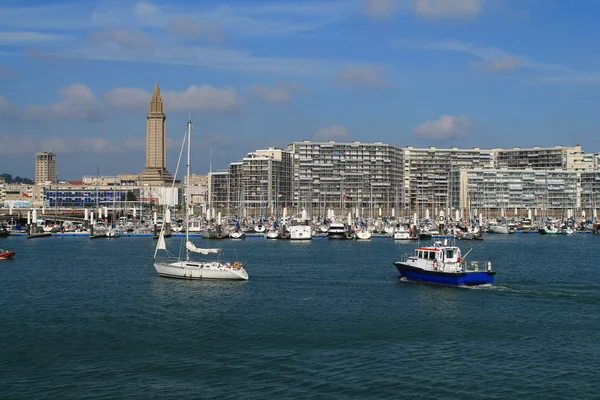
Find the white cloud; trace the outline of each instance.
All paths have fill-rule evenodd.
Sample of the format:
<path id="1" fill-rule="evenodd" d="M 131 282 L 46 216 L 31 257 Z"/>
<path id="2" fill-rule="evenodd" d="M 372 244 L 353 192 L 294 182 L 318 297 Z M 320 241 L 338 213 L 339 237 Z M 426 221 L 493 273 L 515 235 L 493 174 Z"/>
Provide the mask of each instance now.
<path id="1" fill-rule="evenodd" d="M 389 20 L 393 19 L 400 6 L 399 0 L 364 0 L 365 13 L 370 17 L 374 19 L 383 20 Z"/>
<path id="2" fill-rule="evenodd" d="M 143 89 L 135 88 L 115 88 L 103 94 L 103 100 L 108 106 L 120 109 L 131 110 L 142 110 L 147 107 L 152 95 L 151 93 Z"/>
<path id="3" fill-rule="evenodd" d="M 109 26 L 102 30 L 88 32 L 88 39 L 93 43 L 99 45 L 116 45 L 125 50 L 132 51 L 130 50 L 149 52 L 153 51 L 155 46 L 154 40 L 146 33 L 138 29 L 118 29 Z"/>
<path id="4" fill-rule="evenodd" d="M 116 88 L 106 92 L 98 99 L 87 86 L 80 84 L 73 84 L 58 91 L 63 100 L 50 104 L 30 106 L 24 109 L 13 104 L 0 94 L 0 117 L 18 119 L 57 118 L 74 119 L 90 121 L 97 121 L 105 118 L 109 109 L 126 110 L 144 114 L 147 109 L 152 94 L 144 89 L 134 88 Z M 237 111 L 243 107 L 243 100 L 232 87 L 217 88 L 208 84 L 204 84 L 199 86 L 193 85 L 181 92 L 173 91 L 165 91 L 161 92 L 165 105 L 165 113 L 182 113 L 197 112 L 213 114 L 225 113 Z"/>
<path id="5" fill-rule="evenodd" d="M 106 139 L 104 138 L 86 138 L 80 137 L 78 138 L 52 138 L 44 139 L 39 142 L 39 148 L 51 148 L 54 153 L 62 155 L 65 154 L 96 154 L 101 155 L 112 154 L 116 154 L 121 152 L 120 146 L 115 145 Z"/>
<path id="6" fill-rule="evenodd" d="M 457 117 L 444 114 L 438 120 L 432 121 L 427 121 L 420 125 L 414 130 L 414 134 L 423 138 L 432 139 L 441 139 L 462 138 L 467 137 L 472 126 L 472 122 L 467 116 L 459 116 Z"/>
<path id="7" fill-rule="evenodd" d="M 458 19 L 475 18 L 482 12 L 484 0 L 364 0 L 364 10 L 367 16 L 377 20 L 392 20 L 398 12 L 410 12 L 421 18 L 430 19 Z"/>
<path id="8" fill-rule="evenodd" d="M 162 94 L 165 104 L 165 112 L 185 112 L 225 113 L 238 110 L 243 107 L 243 102 L 241 98 L 233 88 L 229 87 L 220 89 L 208 84 L 204 84 L 199 86 L 193 85 L 182 92 L 170 91 L 164 91 Z"/>
<path id="9" fill-rule="evenodd" d="M 280 83 L 276 86 L 272 87 L 260 84 L 255 84 L 248 89 L 248 93 L 252 96 L 257 98 L 266 103 L 285 103 L 291 100 L 292 96 L 292 91 L 301 89 L 299 85 L 293 82 L 291 83 Z"/>
<path id="10" fill-rule="evenodd" d="M 510 55 L 506 55 L 499 58 L 492 59 L 476 60 L 470 62 L 470 65 L 483 68 L 493 72 L 501 72 L 513 70 L 520 68 L 523 64 L 522 60 L 518 57 Z"/>
<path id="11" fill-rule="evenodd" d="M 0 80 L 5 79 L 8 81 L 12 81 L 16 80 L 20 78 L 20 75 L 15 71 L 8 65 L 0 62 Z"/>
<path id="12" fill-rule="evenodd" d="M 416 14 L 421 17 L 426 18 L 473 18 L 478 16 L 482 10 L 483 4 L 483 0 L 416 0 L 414 5 Z"/>
<path id="13" fill-rule="evenodd" d="M 135 3 L 134 10 L 135 15 L 141 18 L 151 17 L 156 16 L 159 12 L 160 11 L 159 7 L 151 3 L 146 2 L 141 2 Z"/>
<path id="14" fill-rule="evenodd" d="M 575 73 L 577 74 L 562 76 L 543 76 L 538 78 L 537 80 L 542 83 L 553 84 L 567 83 L 580 84 L 600 84 L 600 73 Z"/>
<path id="15" fill-rule="evenodd" d="M 22 112 L 19 107 L 15 105 L 5 98 L 4 96 L 0 95 L 0 118 L 11 119 L 17 119 L 21 117 Z"/>
<path id="16" fill-rule="evenodd" d="M 169 23 L 166 28 L 169 33 L 176 35 L 192 37 L 206 37 L 214 41 L 221 41 L 223 38 L 223 32 L 221 27 L 215 22 L 207 20 L 196 21 L 185 15 L 175 16 Z"/>
<path id="17" fill-rule="evenodd" d="M 0 45 L 26 45 L 34 43 L 37 44 L 49 44 L 47 43 L 62 41 L 69 38 L 69 36 L 60 34 L 46 33 L 31 31 L 13 31 L 9 32 L 0 32 Z"/>
<path id="18" fill-rule="evenodd" d="M 524 57 L 518 56 L 497 48 L 491 47 L 480 46 L 473 43 L 455 40 L 432 41 L 426 40 L 402 39 L 395 42 L 401 46 L 432 51 L 444 51 L 468 54 L 479 59 L 470 62 L 470 65 L 481 66 L 494 71 L 505 71 L 518 68 L 524 68 L 533 70 L 555 72 L 569 74 L 579 73 L 572 69 L 559 64 L 543 63 L 533 61 Z"/>
<path id="19" fill-rule="evenodd" d="M 63 99 L 59 102 L 38 106 L 31 106 L 24 110 L 24 116 L 27 118 L 39 118 L 43 117 L 56 118 L 68 118 L 95 121 L 103 119 L 105 114 L 100 103 L 96 98 L 91 90 L 86 85 L 80 84 L 73 84 L 59 90 L 59 94 Z"/>
<path id="20" fill-rule="evenodd" d="M 99 155 L 122 154 L 127 154 L 131 151 L 135 151 L 139 152 L 145 150 L 145 141 L 135 138 L 126 138 L 123 143 L 113 143 L 105 138 L 93 137 L 55 137 L 39 139 L 34 139 L 25 134 L 14 135 L 0 134 L 0 155 L 10 156 L 21 155 L 29 155 L 43 149 L 52 149 L 53 152 L 59 155 L 70 155 L 74 154 L 81 155 L 92 154 Z M 10 143 L 10 146 L 4 146 L 5 143 Z"/>
<path id="21" fill-rule="evenodd" d="M 341 69 L 338 74 L 338 78 L 343 82 L 365 86 L 374 87 L 382 87 L 386 85 L 379 75 L 383 72 L 383 68 L 376 65 L 372 66 L 362 65 L 350 65 Z"/>
<path id="22" fill-rule="evenodd" d="M 243 102 L 241 98 L 233 88 L 229 87 L 220 89 L 208 84 L 204 84 L 199 86 L 193 85 L 181 92 L 173 91 L 161 91 L 165 107 L 165 111 L 167 114 L 171 112 L 178 113 L 200 112 L 207 113 L 223 113 L 235 111 L 239 109 L 243 106 Z M 115 88 L 105 93 L 102 97 L 107 106 L 119 109 L 141 111 L 147 108 L 152 94 L 144 89 L 134 88 Z"/>
<path id="23" fill-rule="evenodd" d="M 314 140 L 320 140 L 324 141 L 327 140 L 346 139 L 350 136 L 345 126 L 337 125 L 333 125 L 333 126 L 322 128 L 316 131 L 313 136 Z"/>

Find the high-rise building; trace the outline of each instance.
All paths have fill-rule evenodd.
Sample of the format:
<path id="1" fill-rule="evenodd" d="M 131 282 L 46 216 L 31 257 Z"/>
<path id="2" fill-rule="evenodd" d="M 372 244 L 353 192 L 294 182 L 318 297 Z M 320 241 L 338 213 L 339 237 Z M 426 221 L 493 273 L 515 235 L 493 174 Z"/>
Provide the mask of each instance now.
<path id="1" fill-rule="evenodd" d="M 37 152 L 36 155 L 36 161 L 35 182 L 39 185 L 44 184 L 48 182 L 53 183 L 57 183 L 56 158 L 56 154 L 49 152 Z"/>
<path id="2" fill-rule="evenodd" d="M 230 163 L 228 171 L 214 172 L 209 173 L 210 197 L 211 208 L 233 210 L 240 215 L 269 215 L 280 213 L 283 208 L 291 205 L 292 193 L 292 168 L 291 153 L 283 149 L 271 147 L 250 153 L 239 162 Z"/>
<path id="3" fill-rule="evenodd" d="M 158 84 L 156 84 L 149 105 L 146 127 L 146 167 L 139 177 L 140 183 L 159 184 L 157 185 L 173 183 L 173 176 L 166 168 L 166 116 L 164 112 L 164 106 L 160 91 Z"/>
<path id="4" fill-rule="evenodd" d="M 355 141 L 351 143 L 321 142 L 313 142 L 306 140 L 301 142 L 293 142 L 287 146 L 293 157 L 292 165 L 293 179 L 292 183 L 293 201 L 295 205 L 304 206 L 311 214 L 326 216 L 326 209 L 334 209 L 336 215 L 344 215 L 348 212 L 359 209 L 362 216 L 378 216 L 380 211 L 386 215 L 396 214 L 403 205 L 406 194 L 403 186 L 404 166 L 403 153 L 400 148 L 380 142 L 366 143 Z"/>

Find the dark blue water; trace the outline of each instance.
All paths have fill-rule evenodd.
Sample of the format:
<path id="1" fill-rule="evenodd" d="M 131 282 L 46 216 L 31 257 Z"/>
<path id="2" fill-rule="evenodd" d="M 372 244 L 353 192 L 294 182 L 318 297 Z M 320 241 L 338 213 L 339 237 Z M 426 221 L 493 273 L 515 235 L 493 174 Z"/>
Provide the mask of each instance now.
<path id="1" fill-rule="evenodd" d="M 111 240 L 92 240 L 80 238 L 0 239 L 0 246 L 17 250 L 16 260 L 0 262 L 0 398 L 14 399 L 196 398 L 201 399 L 279 398 L 388 399 L 411 398 L 436 399 L 587 399 L 600 397 L 600 267 L 598 260 L 600 237 L 588 235 L 559 236 L 507 235 L 486 237 L 486 241 L 459 243 L 465 252 L 472 246 L 474 259 L 491 259 L 497 273 L 495 286 L 472 289 L 444 287 L 399 281 L 392 263 L 402 253 L 411 251 L 414 244 L 395 243 L 390 239 L 375 239 L 368 242 L 315 240 L 305 243 L 247 238 L 243 241 L 210 242 L 233 248 L 248 262 L 249 282 L 178 281 L 158 277 L 150 263 L 155 243 L 151 238 L 122 238 Z"/>

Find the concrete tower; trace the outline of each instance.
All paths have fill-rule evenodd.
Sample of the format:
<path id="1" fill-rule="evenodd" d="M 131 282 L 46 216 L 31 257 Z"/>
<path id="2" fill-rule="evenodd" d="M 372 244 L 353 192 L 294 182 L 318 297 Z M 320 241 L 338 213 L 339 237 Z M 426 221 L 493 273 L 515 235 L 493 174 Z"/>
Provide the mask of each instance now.
<path id="1" fill-rule="evenodd" d="M 149 109 L 147 117 L 146 130 L 146 167 L 140 175 L 139 179 L 142 183 L 161 184 L 171 184 L 173 180 L 173 176 L 166 168 L 166 116 L 164 112 L 164 107 L 158 84 L 155 84 L 154 91 L 149 103 Z"/>
<path id="2" fill-rule="evenodd" d="M 38 185 L 48 183 L 56 183 L 57 178 L 56 163 L 56 154 L 49 152 L 38 152 L 36 156 L 35 183 Z"/>

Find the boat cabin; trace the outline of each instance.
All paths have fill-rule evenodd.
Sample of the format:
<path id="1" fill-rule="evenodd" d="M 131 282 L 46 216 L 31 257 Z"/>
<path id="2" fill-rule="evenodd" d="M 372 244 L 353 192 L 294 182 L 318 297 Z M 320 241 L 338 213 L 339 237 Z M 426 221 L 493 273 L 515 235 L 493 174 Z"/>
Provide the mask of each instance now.
<path id="1" fill-rule="evenodd" d="M 443 263 L 456 263 L 460 262 L 461 258 L 461 253 L 459 248 L 454 246 L 436 246 L 434 247 L 425 247 L 417 248 L 414 255 L 417 259 L 426 260 L 434 262 L 435 261 Z"/>

